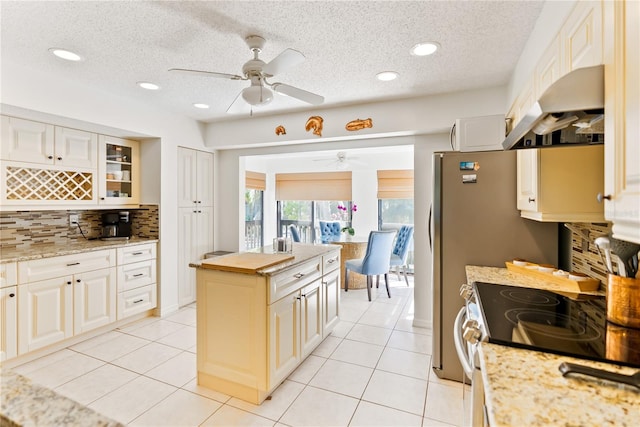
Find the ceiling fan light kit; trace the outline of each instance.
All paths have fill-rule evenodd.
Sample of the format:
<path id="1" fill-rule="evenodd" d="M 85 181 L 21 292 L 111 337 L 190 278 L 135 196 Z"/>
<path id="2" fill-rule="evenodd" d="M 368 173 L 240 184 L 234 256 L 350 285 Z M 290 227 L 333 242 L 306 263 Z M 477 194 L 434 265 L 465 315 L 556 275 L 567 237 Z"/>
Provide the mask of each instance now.
<path id="1" fill-rule="evenodd" d="M 292 97 L 313 105 L 318 105 L 324 103 L 324 97 L 283 83 L 269 83 L 267 79 L 305 61 L 305 56 L 299 51 L 292 49 L 286 49 L 267 64 L 258 57 L 266 42 L 264 38 L 256 35 L 249 35 L 245 40 L 254 57 L 244 64 L 242 70 L 244 76 L 224 73 L 176 68 L 172 68 L 168 71 L 203 75 L 204 76 L 234 80 L 249 80 L 252 84 L 241 91 L 240 95 L 236 97 L 227 110 L 228 113 L 244 112 L 243 102 L 251 106 L 265 106 L 273 100 L 274 92 Z"/>

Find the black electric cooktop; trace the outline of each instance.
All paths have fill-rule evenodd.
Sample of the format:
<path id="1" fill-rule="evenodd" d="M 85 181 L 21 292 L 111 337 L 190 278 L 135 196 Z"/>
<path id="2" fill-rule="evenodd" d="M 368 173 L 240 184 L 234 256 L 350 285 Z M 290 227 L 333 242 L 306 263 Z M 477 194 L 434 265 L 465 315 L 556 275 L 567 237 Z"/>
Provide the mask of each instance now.
<path id="1" fill-rule="evenodd" d="M 640 329 L 622 327 L 606 320 L 606 301 L 604 296 L 555 292 L 536 289 L 476 282 L 473 286 L 489 342 L 499 344 L 548 352 L 575 357 L 640 367 Z"/>

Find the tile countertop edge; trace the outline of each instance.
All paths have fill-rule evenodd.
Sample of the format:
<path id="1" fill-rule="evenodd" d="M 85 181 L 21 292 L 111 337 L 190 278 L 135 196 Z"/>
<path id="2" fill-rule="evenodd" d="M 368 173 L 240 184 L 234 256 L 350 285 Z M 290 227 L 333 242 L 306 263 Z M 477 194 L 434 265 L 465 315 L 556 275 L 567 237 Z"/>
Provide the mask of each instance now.
<path id="1" fill-rule="evenodd" d="M 294 259 L 277 264 L 263 269 L 257 270 L 255 274 L 266 276 L 274 275 L 283 270 L 303 263 L 313 258 L 327 254 L 336 251 L 340 251 L 342 247 L 334 244 L 322 244 L 318 245 L 298 243 L 294 243 L 293 250 Z M 265 246 L 257 250 L 245 251 L 249 253 L 258 251 L 268 253 L 272 253 L 269 246 Z M 196 268 L 200 268 L 203 260 L 198 260 L 189 263 L 189 267 Z M 219 260 L 228 255 L 234 255 L 238 253 L 230 253 L 232 254 L 222 255 L 216 259 Z M 240 274 L 253 274 L 251 273 L 237 273 Z"/>
<path id="2" fill-rule="evenodd" d="M 59 256 L 70 255 L 78 253 L 108 249 L 159 242 L 159 239 L 151 238 L 133 238 L 127 241 L 122 241 L 82 240 L 66 244 L 46 244 L 29 246 L 28 249 L 2 248 L 1 251 L 0 264 L 5 263 L 25 261 Z"/>
<path id="3" fill-rule="evenodd" d="M 558 368 L 561 362 L 568 361 L 629 375 L 635 372 L 634 368 L 523 349 L 482 342 L 479 347 L 480 360 L 489 424 L 493 426 L 523 426 L 578 425 L 591 426 L 614 425 L 636 425 L 640 411 L 640 392 L 633 387 L 580 376 L 563 377 Z M 476 281 L 557 290 L 561 290 L 558 285 L 537 280 L 533 282 L 527 277 L 509 271 L 505 268 L 473 266 L 466 266 L 467 279 L 469 283 Z M 587 401 L 589 409 L 581 410 Z M 602 290 L 588 293 L 603 294 Z"/>
<path id="4" fill-rule="evenodd" d="M 2 397 L 0 409 L 0 424 L 9 426 L 40 425 L 60 426 L 65 425 L 86 425 L 106 427 L 122 427 L 122 424 L 98 413 L 93 410 L 51 390 L 33 383 L 29 379 L 9 370 L 3 369 L 0 378 L 1 393 Z"/>

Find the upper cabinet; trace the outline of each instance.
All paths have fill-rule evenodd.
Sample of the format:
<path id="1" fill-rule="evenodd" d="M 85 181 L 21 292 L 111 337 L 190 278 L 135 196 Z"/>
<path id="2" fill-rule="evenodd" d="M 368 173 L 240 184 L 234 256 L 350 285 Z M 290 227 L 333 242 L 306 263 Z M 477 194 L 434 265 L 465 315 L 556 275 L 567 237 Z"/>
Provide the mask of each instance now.
<path id="1" fill-rule="evenodd" d="M 139 203 L 140 195 L 140 179 L 139 142 L 101 135 L 99 139 L 99 188 L 99 198 L 100 204 L 115 205 L 131 205 Z"/>
<path id="2" fill-rule="evenodd" d="M 605 190 L 603 195 L 605 214 L 605 218 L 613 223 L 612 227 L 613 237 L 640 244 L 640 60 L 640 2 L 634 1 L 605 3 L 605 41 L 604 45 L 605 67 L 605 129 L 606 138 L 605 165 Z"/>
<path id="3" fill-rule="evenodd" d="M 575 6 L 563 24 L 560 30 L 540 57 L 533 71 L 533 75 L 526 82 L 520 90 L 507 115 L 510 120 L 510 131 L 516 125 L 528 110 L 550 85 L 566 74 L 578 68 L 588 67 L 603 64 L 603 41 L 604 37 L 603 24 L 603 1 L 577 1 Z"/>
<path id="4" fill-rule="evenodd" d="M 5 116 L 2 116 L 2 159 L 6 160 L 57 166 L 93 169 L 97 168 L 97 134 L 28 120 Z"/>
<path id="5" fill-rule="evenodd" d="M 597 194 L 603 190 L 604 162 L 603 156 L 604 146 L 599 145 L 517 150 L 517 206 L 523 217 L 539 221 L 566 222 L 602 222 L 604 218 L 602 205 L 597 202 Z"/>
<path id="6" fill-rule="evenodd" d="M 178 150 L 178 207 L 213 206 L 214 164 L 214 156 L 212 153 L 179 147 Z"/>

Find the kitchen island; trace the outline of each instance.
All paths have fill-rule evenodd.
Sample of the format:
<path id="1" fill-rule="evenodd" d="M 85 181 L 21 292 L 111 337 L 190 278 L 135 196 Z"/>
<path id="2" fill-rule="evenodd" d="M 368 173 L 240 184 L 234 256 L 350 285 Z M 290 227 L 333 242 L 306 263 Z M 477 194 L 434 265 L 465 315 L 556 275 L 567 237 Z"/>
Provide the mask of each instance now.
<path id="1" fill-rule="evenodd" d="M 511 347 L 482 342 L 479 346 L 480 365 L 488 423 L 492 426 L 546 426 L 569 425 L 594 426 L 636 426 L 640 420 L 640 392 L 636 388 L 593 378 L 574 375 L 563 377 L 557 367 L 563 362 L 571 362 L 628 375 L 633 374 L 637 369 L 630 367 Z M 561 291 L 557 285 L 538 280 L 532 281 L 529 277 L 511 272 L 504 268 L 467 266 L 466 271 L 468 283 L 476 281 Z M 593 294 L 604 294 L 601 290 Z"/>
<path id="2" fill-rule="evenodd" d="M 333 329 L 339 320 L 340 282 L 340 245 L 311 245 L 295 243 L 291 254 L 273 253 L 272 247 L 265 247 L 260 250 L 226 255 L 192 264 L 197 270 L 197 376 L 199 385 L 230 395 L 255 404 L 260 404 L 322 341 Z"/>

